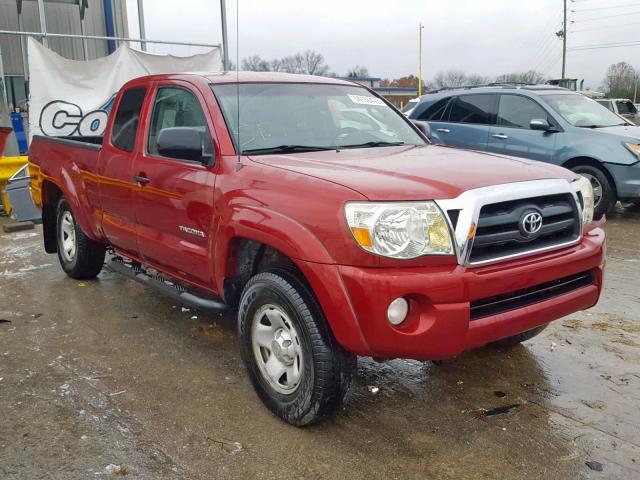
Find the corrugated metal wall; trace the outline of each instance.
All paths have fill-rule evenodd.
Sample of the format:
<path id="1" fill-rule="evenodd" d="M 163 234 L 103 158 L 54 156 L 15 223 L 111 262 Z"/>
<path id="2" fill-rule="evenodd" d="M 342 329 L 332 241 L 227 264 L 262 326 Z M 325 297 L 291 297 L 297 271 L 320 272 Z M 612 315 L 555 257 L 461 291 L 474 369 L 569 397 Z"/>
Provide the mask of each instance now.
<path id="1" fill-rule="evenodd" d="M 48 32 L 54 33 L 81 34 L 79 10 L 77 5 L 50 3 L 45 2 L 45 8 L 47 28 Z M 4 65 L 5 75 L 23 75 L 23 70 L 20 37 L 12 35 L 0 35 L 0 44 Z M 85 16 L 85 34 L 90 35 L 102 36 L 106 35 L 104 12 L 102 0 L 89 0 Z M 67 58 L 83 60 L 82 39 L 49 38 L 49 48 Z M 16 4 L 16 0 L 0 0 L 0 30 L 19 30 Z M 36 1 L 24 0 L 22 17 L 25 31 L 40 31 L 39 15 Z M 124 37 L 128 36 L 126 9 L 125 0 L 112 0 L 113 6 L 116 35 Z M 108 55 L 106 41 L 87 40 L 88 60 Z"/>

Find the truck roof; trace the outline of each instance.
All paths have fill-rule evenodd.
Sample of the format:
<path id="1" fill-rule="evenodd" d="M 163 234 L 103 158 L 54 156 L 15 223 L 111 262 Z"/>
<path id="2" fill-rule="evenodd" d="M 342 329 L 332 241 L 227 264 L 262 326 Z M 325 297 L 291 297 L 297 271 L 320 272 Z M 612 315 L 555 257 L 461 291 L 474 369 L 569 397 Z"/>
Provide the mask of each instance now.
<path id="1" fill-rule="evenodd" d="M 176 79 L 182 77 L 189 77 L 198 76 L 210 83 L 234 83 L 238 82 L 242 83 L 261 82 L 298 83 L 316 83 L 358 86 L 360 85 L 343 79 L 311 75 L 294 74 L 279 72 L 225 71 L 223 72 L 189 72 L 165 74 L 159 74 L 141 77 L 141 79 L 155 80 L 171 78 Z"/>

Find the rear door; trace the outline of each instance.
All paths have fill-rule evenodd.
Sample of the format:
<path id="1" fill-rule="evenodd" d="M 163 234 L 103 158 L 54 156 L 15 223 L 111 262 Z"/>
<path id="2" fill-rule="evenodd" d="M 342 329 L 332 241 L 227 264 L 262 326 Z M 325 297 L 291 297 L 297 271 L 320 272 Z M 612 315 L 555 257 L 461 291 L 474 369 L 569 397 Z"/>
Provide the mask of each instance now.
<path id="1" fill-rule="evenodd" d="M 135 257 L 138 252 L 137 243 L 136 218 L 133 206 L 134 192 L 136 185 L 133 180 L 133 167 L 137 152 L 135 147 L 138 134 L 139 125 L 147 90 L 145 85 L 127 87 L 121 96 L 115 108 L 115 115 L 109 137 L 103 140 L 103 147 L 100 153 L 95 180 L 97 184 L 102 212 L 102 227 L 105 235 L 114 246 Z"/>
<path id="2" fill-rule="evenodd" d="M 208 255 L 212 221 L 214 213 L 213 204 L 215 180 L 213 143 L 211 134 L 213 127 L 202 93 L 192 84 L 179 81 L 157 83 L 147 116 L 148 120 L 141 153 L 135 164 L 135 173 L 142 181 L 135 197 L 135 206 L 140 253 L 144 260 L 180 278 L 204 285 L 210 285 L 213 277 L 212 262 Z M 192 127 L 200 130 L 202 143 L 202 156 L 198 161 L 163 155 L 158 150 L 157 139 L 163 129 L 173 127 Z"/>
<path id="3" fill-rule="evenodd" d="M 497 95 L 492 93 L 483 93 L 481 94 L 472 94 L 460 95 L 451 99 L 448 104 L 442 120 L 432 124 L 432 130 L 436 133 L 443 144 L 466 149 L 479 150 L 483 151 L 487 149 L 490 126 L 495 122 L 496 101 Z"/>
<path id="4" fill-rule="evenodd" d="M 561 133 L 530 130 L 530 120 L 539 119 L 545 120 L 553 126 L 554 120 L 538 102 L 526 96 L 515 94 L 500 94 L 496 123 L 491 129 L 488 150 L 491 152 L 544 161 L 549 161 L 553 158 L 557 136 Z"/>

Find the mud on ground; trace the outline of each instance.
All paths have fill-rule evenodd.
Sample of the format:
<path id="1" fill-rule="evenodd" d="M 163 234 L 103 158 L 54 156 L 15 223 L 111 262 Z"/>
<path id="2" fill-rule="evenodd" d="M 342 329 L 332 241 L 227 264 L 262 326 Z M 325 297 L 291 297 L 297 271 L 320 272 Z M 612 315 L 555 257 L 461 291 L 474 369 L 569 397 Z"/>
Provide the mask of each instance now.
<path id="1" fill-rule="evenodd" d="M 150 290 L 105 269 L 96 281 L 78 282 L 64 276 L 55 257 L 43 252 L 39 230 L 0 235 L 0 479 L 80 479 L 114 477 L 149 479 L 305 478 L 466 479 L 597 478 L 640 479 L 640 208 L 619 211 L 608 220 L 608 268 L 603 298 L 597 307 L 557 321 L 540 336 L 513 350 L 481 349 L 440 365 L 400 360 L 378 363 L 366 358 L 360 359 L 357 382 L 344 408 L 331 422 L 302 430 L 283 424 L 266 410 L 252 390 L 241 366 L 232 316 L 206 316 L 187 310 Z"/>

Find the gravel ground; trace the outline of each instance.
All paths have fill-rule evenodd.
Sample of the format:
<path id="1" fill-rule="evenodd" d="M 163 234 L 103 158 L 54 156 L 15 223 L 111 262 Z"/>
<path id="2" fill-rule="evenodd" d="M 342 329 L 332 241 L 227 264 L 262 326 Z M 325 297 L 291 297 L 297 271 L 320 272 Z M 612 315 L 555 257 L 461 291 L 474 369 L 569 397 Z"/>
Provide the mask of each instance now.
<path id="1" fill-rule="evenodd" d="M 640 254 L 640 208 L 620 210 L 608 221 L 608 267 L 604 294 L 597 307 L 557 321 L 540 336 L 512 350 L 481 349 L 440 364 L 400 360 L 379 363 L 367 358 L 360 359 L 357 382 L 342 411 L 332 420 L 320 426 L 298 429 L 280 422 L 264 408 L 250 386 L 241 366 L 232 316 L 203 316 L 105 269 L 96 281 L 78 282 L 64 276 L 55 257 L 44 253 L 39 230 L 0 235 L 0 479 L 79 479 L 117 477 L 148 479 L 305 478 L 465 479 L 490 478 L 590 478 L 627 479 L 640 478 Z M 506 413 L 484 416 L 478 412 L 504 406 Z"/>

